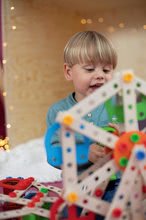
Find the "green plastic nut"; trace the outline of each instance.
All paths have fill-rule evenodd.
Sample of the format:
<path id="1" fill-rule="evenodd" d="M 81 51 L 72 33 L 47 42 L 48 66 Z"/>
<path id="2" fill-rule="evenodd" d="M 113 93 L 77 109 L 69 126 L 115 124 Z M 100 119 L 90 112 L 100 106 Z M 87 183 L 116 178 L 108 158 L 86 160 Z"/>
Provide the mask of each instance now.
<path id="1" fill-rule="evenodd" d="M 128 163 L 128 159 L 125 157 L 121 157 L 119 163 L 121 167 L 126 167 Z"/>
<path id="2" fill-rule="evenodd" d="M 134 133 L 130 136 L 130 140 L 135 143 L 139 141 L 140 140 L 140 136 L 136 133 Z"/>
<path id="3" fill-rule="evenodd" d="M 44 193 L 48 193 L 49 190 L 46 188 L 41 188 L 40 192 Z"/>
<path id="4" fill-rule="evenodd" d="M 110 178 L 111 181 L 118 179 L 117 178 L 116 174 L 113 174 Z"/>

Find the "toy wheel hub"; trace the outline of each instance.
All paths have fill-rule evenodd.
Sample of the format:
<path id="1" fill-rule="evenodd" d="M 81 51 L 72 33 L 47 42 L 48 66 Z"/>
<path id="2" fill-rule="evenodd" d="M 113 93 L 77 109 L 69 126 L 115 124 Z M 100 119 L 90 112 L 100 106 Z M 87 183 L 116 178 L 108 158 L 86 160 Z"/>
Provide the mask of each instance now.
<path id="1" fill-rule="evenodd" d="M 144 144 L 145 147 L 146 145 L 146 134 L 142 132 L 138 131 L 130 131 L 132 132 L 127 132 L 122 135 L 121 136 L 117 142 L 115 146 L 114 153 L 114 158 L 116 163 L 121 170 L 124 170 L 127 165 L 132 152 L 135 146 L 135 145 L 139 145 Z"/>

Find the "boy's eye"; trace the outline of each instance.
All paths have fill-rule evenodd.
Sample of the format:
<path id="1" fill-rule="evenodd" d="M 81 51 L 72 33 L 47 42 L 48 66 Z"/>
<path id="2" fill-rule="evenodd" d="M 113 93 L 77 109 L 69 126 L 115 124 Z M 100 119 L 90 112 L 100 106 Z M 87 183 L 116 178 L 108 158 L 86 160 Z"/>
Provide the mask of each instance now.
<path id="1" fill-rule="evenodd" d="M 86 68 L 84 69 L 88 72 L 93 72 L 94 70 L 94 68 Z"/>
<path id="2" fill-rule="evenodd" d="M 104 74 L 105 73 L 109 73 L 111 71 L 108 69 L 103 69 Z"/>

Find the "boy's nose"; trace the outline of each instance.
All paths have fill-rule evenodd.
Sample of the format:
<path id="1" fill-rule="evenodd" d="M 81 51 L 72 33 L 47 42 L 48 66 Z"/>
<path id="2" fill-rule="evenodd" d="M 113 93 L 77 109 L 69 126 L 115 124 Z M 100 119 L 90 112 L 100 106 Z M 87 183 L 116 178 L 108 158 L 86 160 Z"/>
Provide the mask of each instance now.
<path id="1" fill-rule="evenodd" d="M 99 80 L 104 80 L 104 75 L 103 71 L 97 71 L 95 74 L 95 78 Z"/>
<path id="2" fill-rule="evenodd" d="M 103 80 L 104 78 L 104 76 L 97 76 L 96 78 L 99 80 Z"/>

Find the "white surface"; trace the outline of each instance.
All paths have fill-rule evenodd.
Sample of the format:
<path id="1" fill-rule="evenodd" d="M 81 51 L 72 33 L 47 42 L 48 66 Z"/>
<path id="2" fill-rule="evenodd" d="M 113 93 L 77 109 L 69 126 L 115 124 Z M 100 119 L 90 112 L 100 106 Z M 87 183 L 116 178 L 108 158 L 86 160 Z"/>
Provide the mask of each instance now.
<path id="1" fill-rule="evenodd" d="M 3 179 L 9 176 L 14 177 L 22 177 L 26 178 L 31 176 L 35 178 L 37 181 L 46 182 L 51 182 L 61 180 L 61 170 L 55 168 L 48 164 L 44 146 L 44 142 L 43 138 L 39 138 L 39 139 L 30 140 L 29 142 L 24 143 L 17 146 L 9 152 L 8 153 L 4 151 L 0 151 L 0 179 Z"/>

